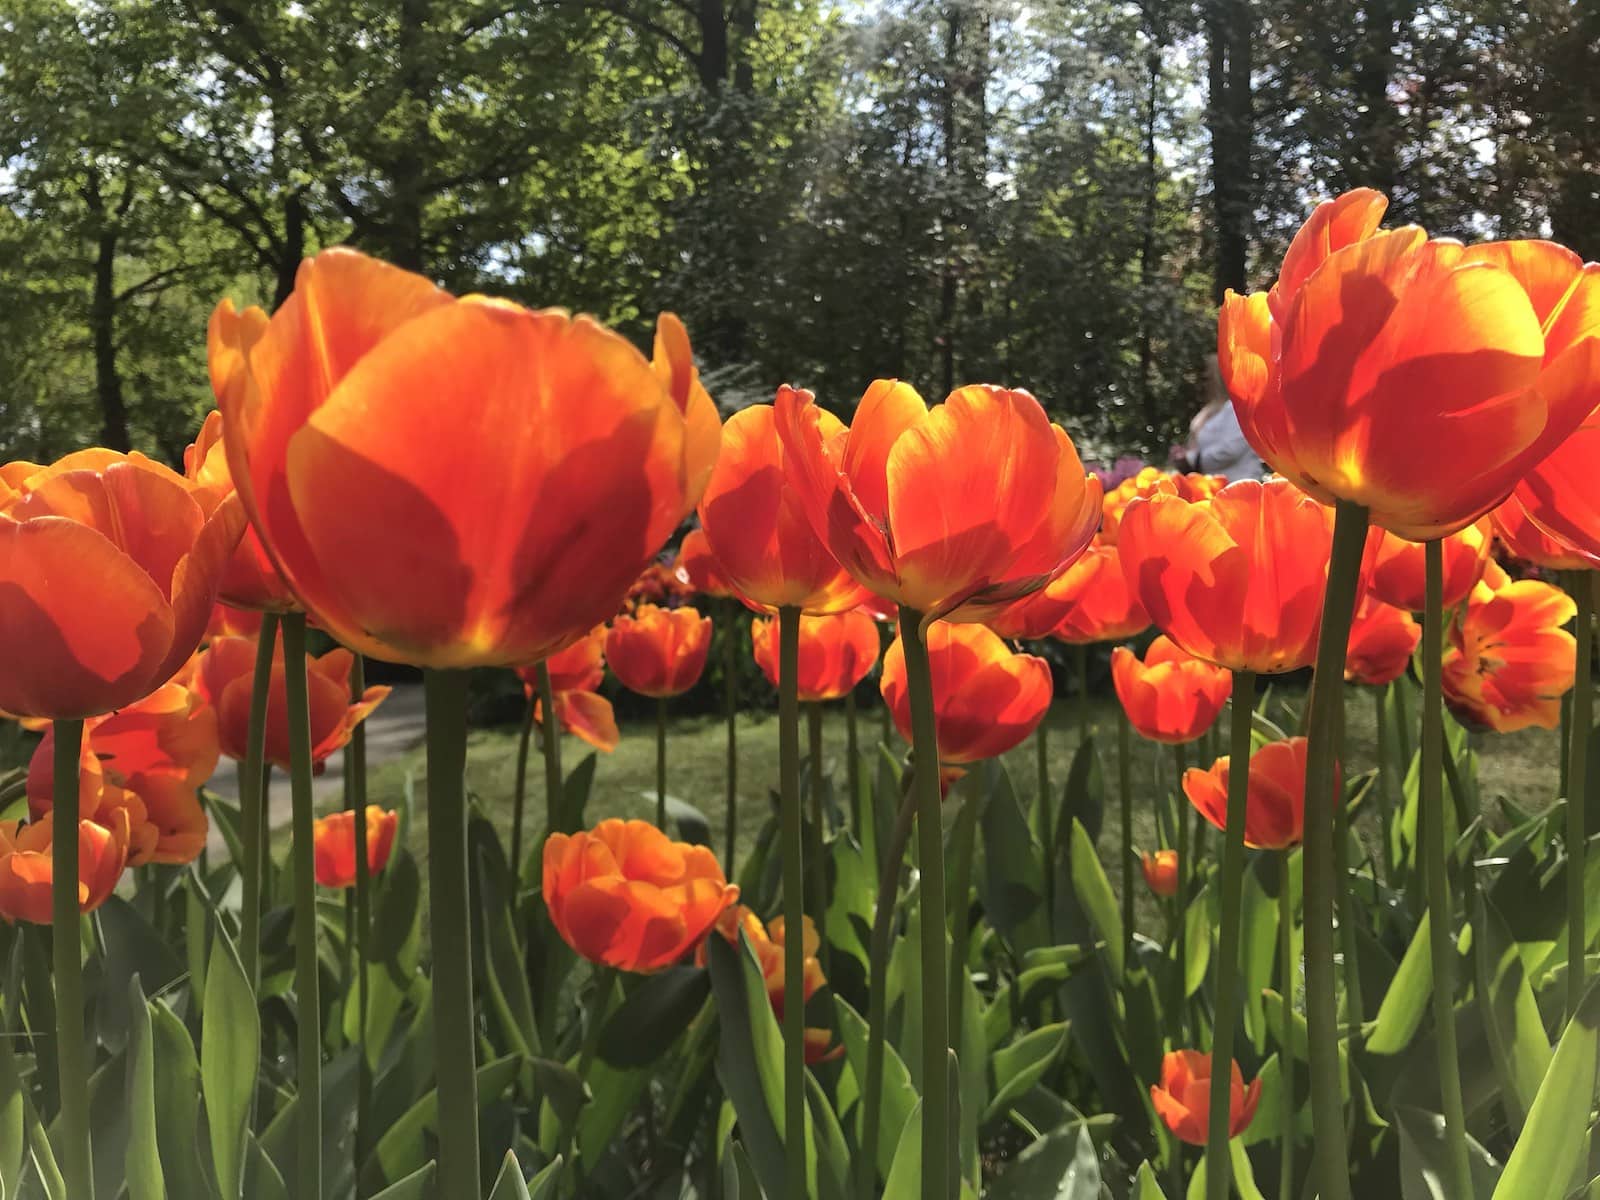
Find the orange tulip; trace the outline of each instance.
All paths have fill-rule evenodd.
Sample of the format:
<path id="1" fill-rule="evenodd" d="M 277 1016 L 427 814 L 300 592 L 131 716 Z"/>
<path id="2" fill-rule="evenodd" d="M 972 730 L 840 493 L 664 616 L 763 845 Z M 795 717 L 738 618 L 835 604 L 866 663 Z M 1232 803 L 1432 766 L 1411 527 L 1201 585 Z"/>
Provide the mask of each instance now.
<path id="1" fill-rule="evenodd" d="M 1057 640 L 1079 645 L 1126 640 L 1148 629 L 1151 623 L 1149 614 L 1130 585 L 1122 568 L 1119 549 L 1114 545 L 1094 545 L 1065 571 L 1062 578 L 1073 601 L 1051 632 Z"/>
<path id="2" fill-rule="evenodd" d="M 1361 188 L 1319 206 L 1295 237 L 1271 292 L 1225 298 L 1219 326 L 1219 363 L 1247 439 L 1273 468 L 1324 502 L 1351 501 L 1369 508 L 1374 523 L 1416 541 L 1440 537 L 1471 523 L 1503 500 L 1520 479 L 1564 441 L 1600 402 L 1600 328 L 1589 316 L 1600 296 L 1600 268 L 1548 241 L 1493 242 L 1472 247 L 1429 239 L 1417 226 L 1378 231 L 1387 200 L 1379 193 Z"/>
<path id="3" fill-rule="evenodd" d="M 1180 1140 L 1190 1145 L 1203 1146 L 1207 1143 L 1212 1069 L 1211 1056 L 1199 1051 L 1179 1050 L 1167 1053 L 1163 1058 L 1160 1084 L 1151 1086 L 1151 1102 L 1171 1132 Z M 1259 1077 L 1246 1088 L 1237 1061 L 1231 1067 L 1229 1134 L 1235 1138 L 1249 1126 L 1258 1106 L 1262 1085 Z"/>
<path id="4" fill-rule="evenodd" d="M 1376 599 L 1407 612 L 1422 612 L 1425 607 L 1425 545 L 1399 537 L 1379 527 L 1369 531 L 1362 563 L 1362 574 L 1368 588 Z M 1486 517 L 1442 539 L 1443 581 L 1442 603 L 1445 608 L 1453 608 L 1464 600 L 1482 573 L 1492 547 L 1492 526 Z"/>
<path id="5" fill-rule="evenodd" d="M 595 962 L 632 972 L 653 973 L 677 962 L 706 935 L 726 910 L 738 902 L 739 888 L 727 883 L 714 855 L 705 847 L 673 842 L 648 822 L 607 819 L 590 831 L 567 835 L 555 833 L 545 843 L 541 891 L 556 931 L 579 955 Z"/>
<path id="6" fill-rule="evenodd" d="M 1600 407 L 1521 480 L 1513 496 L 1521 504 L 1534 524 L 1563 546 L 1590 559 L 1600 559 L 1600 474 L 1594 467 L 1600 460 Z M 1594 271 L 1594 263 L 1585 270 Z M 1591 328 L 1597 323 L 1590 317 Z"/>
<path id="7" fill-rule="evenodd" d="M 1512 581 L 1493 565 L 1470 595 L 1464 611 L 1450 628 L 1441 672 L 1445 703 L 1464 721 L 1505 733 L 1534 726 L 1550 729 L 1559 726 L 1561 698 L 1575 683 L 1576 638 L 1562 627 L 1573 618 L 1577 606 L 1564 591 L 1536 580 Z"/>
<path id="8" fill-rule="evenodd" d="M 356 882 L 355 814 L 353 810 L 340 810 L 313 822 L 314 867 L 316 883 L 331 888 L 351 888 Z M 366 854 L 369 874 L 376 874 L 384 869 L 391 855 L 398 827 L 398 813 L 369 804 L 365 809 L 366 837 Z"/>
<path id="9" fill-rule="evenodd" d="M 1421 629 L 1408 611 L 1383 603 L 1368 592 L 1358 598 L 1349 635 L 1344 675 L 1347 681 L 1374 686 L 1385 686 L 1404 673 L 1419 643 Z"/>
<path id="10" fill-rule="evenodd" d="M 246 528 L 228 563 L 217 592 L 222 603 L 246 609 L 285 612 L 298 607 L 293 594 L 277 570 L 253 528 Z M 196 497 L 209 512 L 235 491 L 222 442 L 222 416 L 219 410 L 208 414 L 195 441 L 186 449 L 184 457 L 185 473 L 195 488 Z M 243 360 L 236 352 L 218 346 L 213 338 L 211 367 L 213 387 L 219 396 L 226 387 L 244 385 L 237 371 Z M 230 360 L 225 364 L 218 361 L 223 356 Z"/>
<path id="11" fill-rule="evenodd" d="M 1143 664 L 1131 649 L 1117 646 L 1111 656 L 1111 675 L 1116 693 L 1131 724 L 1145 739 L 1166 744 L 1181 744 L 1193 741 L 1214 724 L 1232 690 L 1232 672 L 1186 653 L 1165 635 L 1156 637 L 1147 650 Z"/>
<path id="12" fill-rule="evenodd" d="M 1146 466 L 1105 494 L 1102 507 L 1102 524 L 1098 540 L 1104 545 L 1116 545 L 1119 536 L 1121 520 L 1131 499 L 1165 493 L 1176 495 L 1192 502 L 1211 498 L 1228 482 L 1224 477 L 1194 473 L 1175 473 L 1152 466 Z"/>
<path id="13" fill-rule="evenodd" d="M 171 678 L 195 649 L 205 629 L 220 580 L 245 524 L 237 501 L 223 501 L 208 517 L 186 480 L 141 455 L 94 449 L 71 454 L 48 467 L 17 461 L 0 468 L 0 585 L 9 595 L 0 613 L 0 709 L 13 715 L 55 719 L 90 717 L 133 703 Z"/>
<path id="14" fill-rule="evenodd" d="M 781 442 L 773 406 L 761 405 L 743 409 L 726 422 L 718 465 L 698 509 L 706 543 L 728 587 L 754 605 L 770 610 L 791 605 L 815 615 L 848 611 L 867 599 L 867 593 L 841 566 L 813 530 L 793 481 L 794 469 L 789 452 Z M 843 428 L 832 415 L 817 409 L 824 436 L 839 436 Z M 780 403 L 791 390 L 779 389 Z"/>
<path id="15" fill-rule="evenodd" d="M 1267 673 L 1293 670 L 1311 664 L 1315 652 L 1331 538 L 1329 512 L 1283 480 L 1241 481 L 1228 485 L 1211 500 L 1193 503 L 1168 494 L 1133 500 L 1124 516 L 1118 548 L 1127 581 L 1157 626 L 1188 653 L 1230 669 Z"/>
<path id="16" fill-rule="evenodd" d="M 1042 658 L 1012 652 L 998 635 L 981 625 L 939 623 L 929 627 L 926 636 L 941 764 L 958 764 L 996 757 L 1021 743 L 1045 718 L 1053 696 L 1050 666 Z M 900 732 L 909 741 L 911 737 L 911 715 L 903 645 L 897 636 L 884 656 L 880 691 Z"/>
<path id="17" fill-rule="evenodd" d="M 1141 868 L 1148 887 L 1157 896 L 1171 898 L 1177 894 L 1179 882 L 1177 850 L 1164 849 L 1151 853 L 1142 854 Z"/>
<path id="18" fill-rule="evenodd" d="M 741 929 L 761 969 L 769 999 L 781 1025 L 785 1010 L 784 995 L 786 975 L 785 954 L 785 923 L 781 916 L 765 926 L 750 908 L 737 905 L 725 911 L 716 923 L 715 930 L 736 946 Z M 826 982 L 817 954 L 820 948 L 820 939 L 810 916 L 803 917 L 804 956 L 803 998 L 807 1003 Z M 837 1056 L 843 1047 L 829 1047 L 833 1037 L 828 1029 L 807 1027 L 804 1032 L 806 1063 L 815 1064 Z M 696 962 L 704 966 L 707 953 L 703 941 L 696 955 Z"/>
<path id="19" fill-rule="evenodd" d="M 0 917 L 11 923 L 20 920 L 39 925 L 52 924 L 53 818 L 48 814 L 25 825 L 15 821 L 0 821 Z M 108 814 L 109 825 L 85 818 L 79 822 L 79 907 L 81 914 L 96 910 L 112 893 L 128 861 L 129 824 L 127 808 L 118 808 Z"/>
<path id="20" fill-rule="evenodd" d="M 845 613 L 819 616 L 804 615 L 800 621 L 798 668 L 798 699 L 804 702 L 838 699 L 854 689 L 868 674 L 878 658 L 880 646 L 877 624 L 869 613 L 858 608 Z M 750 627 L 754 658 L 773 687 L 779 687 L 779 632 L 776 620 L 757 618 Z"/>
<path id="21" fill-rule="evenodd" d="M 1262 746 L 1250 758 L 1245 825 L 1245 845 L 1258 849 L 1283 849 L 1301 843 L 1304 820 L 1304 791 L 1307 740 L 1302 737 L 1292 737 Z M 1225 830 L 1230 756 L 1221 756 L 1209 769 L 1191 768 L 1185 772 L 1181 786 L 1192 805 L 1216 828 Z"/>
<path id="22" fill-rule="evenodd" d="M 84 721 L 79 776 L 79 816 L 110 830 L 116 823 L 113 813 L 122 812 L 127 823 L 122 849 L 130 866 L 149 863 L 184 864 L 195 860 L 205 846 L 209 824 L 197 792 L 213 775 L 219 756 L 217 713 L 198 691 L 172 682 L 112 714 Z M 35 749 L 29 768 L 27 787 L 30 815 L 37 821 L 53 808 L 55 734 L 52 726 Z"/>
<path id="23" fill-rule="evenodd" d="M 1532 520 L 1518 495 L 1516 492 L 1490 514 L 1494 531 L 1510 554 L 1517 559 L 1551 570 L 1582 570 L 1600 567 L 1600 555 L 1592 554 L 1549 534 Z"/>
<path id="24" fill-rule="evenodd" d="M 685 535 L 673 563 L 673 570 L 679 579 L 692 593 L 719 598 L 733 597 L 735 593 L 720 564 L 711 550 L 709 540 L 703 528 L 697 527 Z"/>
<path id="25" fill-rule="evenodd" d="M 350 700 L 350 675 L 354 659 L 350 651 L 338 647 L 319 657 L 305 656 L 313 769 L 320 774 L 329 756 L 349 743 L 354 730 L 391 692 L 388 686 L 367 687 L 358 703 Z M 239 762 L 245 759 L 258 639 L 251 637 L 222 637 L 214 639 L 201 655 L 194 676 L 194 687 L 217 710 L 222 753 Z M 281 640 L 275 643 L 265 722 L 264 760 L 289 771 L 291 760 L 285 651 Z"/>
<path id="26" fill-rule="evenodd" d="M 641 695 L 658 698 L 679 695 L 695 685 L 703 672 L 712 639 L 713 623 L 690 606 L 667 610 L 650 604 L 642 605 L 634 616 L 617 616 L 605 638 L 605 657 L 624 686 Z"/>
<path id="27" fill-rule="evenodd" d="M 244 637 L 255 638 L 259 635 L 263 622 L 261 611 L 238 608 L 219 602 L 214 606 L 201 643 L 202 647 L 218 637 Z"/>
<path id="28" fill-rule="evenodd" d="M 477 297 L 456 300 L 421 277 L 337 247 L 303 263 L 291 296 L 268 321 L 223 302 L 212 316 L 212 340 L 243 356 L 242 383 L 219 393 L 231 477 L 269 554 L 315 621 L 343 644 L 369 656 L 437 668 L 523 664 L 543 658 L 616 611 L 631 585 L 696 502 L 715 460 L 720 428 L 714 405 L 698 381 L 684 330 L 670 314 L 658 322 L 655 358 L 649 362 L 624 339 L 589 319 Z"/>
<path id="29" fill-rule="evenodd" d="M 931 410 L 913 388 L 902 382 L 879 379 L 863 395 L 848 431 L 839 426 L 804 392 L 783 388 L 776 399 L 776 423 L 784 448 L 788 483 L 802 503 L 813 529 L 854 578 L 880 596 L 934 618 L 981 622 L 1008 604 L 1044 587 L 1088 546 L 1101 517 L 1101 484 L 1084 472 L 1071 441 L 1028 393 L 983 385 L 960 388 Z"/>
<path id="30" fill-rule="evenodd" d="M 544 661 L 550 677 L 556 718 L 563 729 L 603 752 L 609 753 L 615 750 L 621 739 L 611 702 L 597 692 L 604 677 L 604 656 L 607 628 L 599 625 L 582 639 Z M 537 698 L 537 667 L 518 667 L 517 672 L 529 701 L 535 703 L 535 719 L 542 721 L 541 705 Z"/>

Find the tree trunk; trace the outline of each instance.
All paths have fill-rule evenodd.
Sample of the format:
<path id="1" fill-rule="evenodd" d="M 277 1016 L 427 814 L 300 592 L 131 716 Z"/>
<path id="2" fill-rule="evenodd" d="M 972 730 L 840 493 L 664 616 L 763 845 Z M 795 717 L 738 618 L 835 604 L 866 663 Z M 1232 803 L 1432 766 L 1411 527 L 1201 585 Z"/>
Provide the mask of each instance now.
<path id="1" fill-rule="evenodd" d="M 391 165 L 391 211 L 388 226 L 389 256 L 394 265 L 419 273 L 425 270 L 424 206 L 427 192 L 428 142 L 428 115 L 432 102 L 432 83 L 423 42 L 429 19 L 429 0 L 401 0 L 398 50 L 401 90 L 406 106 L 405 120 L 411 127 L 409 135 L 401 140 L 401 148 Z"/>
<path id="2" fill-rule="evenodd" d="M 1160 422 L 1153 372 L 1153 291 L 1156 262 L 1155 226 L 1159 183 L 1159 164 L 1156 135 L 1162 62 L 1161 48 L 1153 39 L 1147 53 L 1148 84 L 1144 136 L 1145 192 L 1143 199 L 1139 265 L 1140 276 L 1139 385 L 1147 432 L 1153 434 Z"/>
<path id="3" fill-rule="evenodd" d="M 699 79 L 703 89 L 709 96 L 718 94 L 729 73 L 729 28 L 727 12 L 722 0 L 700 0 L 698 21 L 701 34 L 701 50 L 697 64 Z"/>
<path id="4" fill-rule="evenodd" d="M 1207 119 L 1212 145 L 1212 175 L 1215 223 L 1214 300 L 1220 305 L 1226 290 L 1246 291 L 1250 229 L 1255 192 L 1251 165 L 1253 136 L 1252 59 L 1256 19 L 1252 0 L 1209 0 L 1206 10 L 1209 91 Z"/>
<path id="5" fill-rule="evenodd" d="M 127 414 L 117 359 L 116 330 L 117 309 L 114 271 L 120 232 L 118 221 L 108 214 L 98 174 L 91 170 L 86 180 L 84 191 L 86 204 L 94 218 L 96 227 L 93 289 L 89 317 L 95 367 L 96 396 L 102 419 L 99 441 L 102 446 L 124 453 L 132 449 Z M 132 200 L 132 186 L 129 182 L 118 206 L 119 214 L 125 213 Z"/>

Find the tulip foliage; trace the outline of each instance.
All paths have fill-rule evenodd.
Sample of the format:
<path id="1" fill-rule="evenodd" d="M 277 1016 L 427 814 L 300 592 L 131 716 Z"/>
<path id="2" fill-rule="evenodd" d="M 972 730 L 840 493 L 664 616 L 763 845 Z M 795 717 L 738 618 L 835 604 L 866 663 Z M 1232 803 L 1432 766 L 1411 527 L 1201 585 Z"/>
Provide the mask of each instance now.
<path id="1" fill-rule="evenodd" d="M 0 1200 L 497 1200 L 660 1195 L 805 1200 L 1164 1200 L 1356 1195 L 1568 1200 L 1595 1196 L 1600 986 L 1592 987 L 1592 635 L 1597 561 L 1583 453 L 1600 387 L 1595 271 L 1547 242 L 1462 246 L 1380 226 L 1381 198 L 1359 191 L 1315 211 L 1268 291 L 1225 301 L 1220 358 L 1245 434 L 1277 474 L 1264 482 L 1145 470 L 1106 490 L 1029 391 L 966 385 L 932 406 L 902 380 L 870 382 L 847 420 L 792 386 L 723 420 L 676 317 L 661 316 L 650 356 L 593 319 L 465 296 L 346 248 L 317 254 L 275 314 L 219 304 L 208 334 L 216 412 L 196 431 L 184 473 L 102 449 L 0 468 L 0 704 L 14 721 L 0 801 Z M 408 681 L 367 685 L 369 658 L 422 669 L 426 734 L 394 748 Z M 727 759 L 708 774 L 697 724 L 713 693 L 727 722 Z M 1510 777 L 1511 746 L 1549 758 L 1547 778 Z M 1077 736 L 1048 742 L 1066 689 L 1076 692 Z M 521 736 L 492 726 L 506 694 L 524 702 Z M 654 790 L 620 783 L 653 750 Z M 777 720 L 739 711 L 777 693 Z M 1453 456 L 1419 460 L 1422 438 Z"/>

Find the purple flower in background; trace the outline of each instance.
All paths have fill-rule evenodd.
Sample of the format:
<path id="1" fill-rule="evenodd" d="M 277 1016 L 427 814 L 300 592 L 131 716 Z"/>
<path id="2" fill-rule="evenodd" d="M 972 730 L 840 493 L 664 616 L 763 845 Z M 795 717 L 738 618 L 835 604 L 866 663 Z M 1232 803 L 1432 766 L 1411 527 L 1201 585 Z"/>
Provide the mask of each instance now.
<path id="1" fill-rule="evenodd" d="M 1125 480 L 1135 475 L 1148 464 L 1135 455 L 1122 455 L 1109 467 L 1098 465 L 1090 467 L 1089 472 L 1099 479 L 1105 491 L 1109 491 Z"/>

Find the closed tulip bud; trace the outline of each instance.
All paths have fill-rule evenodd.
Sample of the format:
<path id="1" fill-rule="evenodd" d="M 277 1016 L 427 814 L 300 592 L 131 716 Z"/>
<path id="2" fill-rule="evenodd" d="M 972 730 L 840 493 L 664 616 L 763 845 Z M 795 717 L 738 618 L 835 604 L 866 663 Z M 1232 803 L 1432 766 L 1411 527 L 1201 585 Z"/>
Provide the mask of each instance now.
<path id="1" fill-rule="evenodd" d="M 1398 678 L 1404 673 L 1420 641 L 1421 629 L 1409 612 L 1384 603 L 1369 593 L 1360 597 L 1354 612 L 1346 653 L 1345 677 L 1347 681 L 1373 686 L 1384 686 Z"/>
<path id="2" fill-rule="evenodd" d="M 713 623 L 690 606 L 667 610 L 649 604 L 641 606 L 633 616 L 618 616 L 613 623 L 605 640 L 605 658 L 622 684 L 640 695 L 658 698 L 679 695 L 695 685 L 703 672 L 712 639 Z"/>
<path id="3" fill-rule="evenodd" d="M 1186 653 L 1164 634 L 1153 640 L 1142 663 L 1132 650 L 1119 646 L 1112 652 L 1111 671 L 1114 688 L 1130 722 L 1143 738 L 1166 744 L 1181 744 L 1193 741 L 1213 725 L 1232 691 L 1232 672 Z"/>
<path id="4" fill-rule="evenodd" d="M 1148 887 L 1155 895 L 1165 898 L 1171 898 L 1177 894 L 1179 882 L 1178 855 L 1176 850 L 1164 849 L 1153 853 L 1147 852 L 1141 857 L 1141 868 Z"/>
<path id="5" fill-rule="evenodd" d="M 858 608 L 845 613 L 819 616 L 803 615 L 800 620 L 797 678 L 798 699 L 803 702 L 835 700 L 849 693 L 863 680 L 878 660 L 880 645 L 876 623 L 870 614 Z M 774 688 L 779 687 L 779 631 L 775 620 L 758 618 L 751 625 L 752 650 L 757 664 Z"/>
<path id="6" fill-rule="evenodd" d="M 358 882 L 355 837 L 355 811 L 341 810 L 313 822 L 313 849 L 315 876 L 318 885 L 331 888 L 351 888 Z M 391 856 L 398 827 L 398 813 L 369 804 L 365 810 L 367 867 L 370 874 L 377 874 L 385 868 Z"/>

